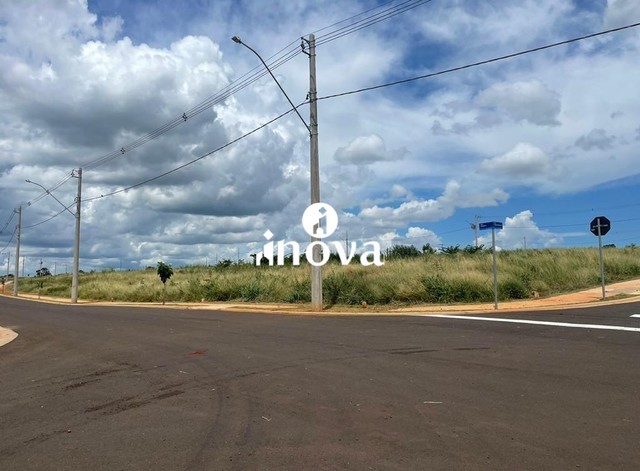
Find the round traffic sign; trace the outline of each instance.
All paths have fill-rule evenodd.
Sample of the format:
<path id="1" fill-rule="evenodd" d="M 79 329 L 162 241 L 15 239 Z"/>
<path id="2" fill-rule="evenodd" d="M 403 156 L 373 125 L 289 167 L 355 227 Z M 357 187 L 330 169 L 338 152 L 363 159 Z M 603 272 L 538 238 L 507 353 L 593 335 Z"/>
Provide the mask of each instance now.
<path id="1" fill-rule="evenodd" d="M 602 216 L 598 216 L 591 221 L 590 226 L 590 230 L 594 235 L 599 236 L 603 236 L 607 234 L 611 228 L 611 224 L 610 220 L 606 217 Z"/>

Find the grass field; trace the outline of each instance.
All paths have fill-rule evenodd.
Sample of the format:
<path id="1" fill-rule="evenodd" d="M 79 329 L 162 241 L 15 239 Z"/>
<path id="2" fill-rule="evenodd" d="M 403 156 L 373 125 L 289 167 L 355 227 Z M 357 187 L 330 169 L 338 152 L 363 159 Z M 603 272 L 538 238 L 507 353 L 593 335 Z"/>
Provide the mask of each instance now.
<path id="1" fill-rule="evenodd" d="M 346 266 L 331 263 L 323 268 L 323 291 L 325 305 L 354 305 L 366 302 L 370 305 L 436 303 L 489 302 L 493 300 L 492 281 L 492 256 L 487 251 L 473 254 L 429 254 L 403 259 L 388 259 L 383 267 L 364 267 L 357 264 Z M 175 273 L 167 284 L 167 301 L 199 302 L 204 301 L 234 301 L 288 303 L 310 303 L 309 266 L 258 267 L 248 264 L 214 267 L 196 266 L 174 269 Z M 498 254 L 499 296 L 501 300 L 529 298 L 534 290 L 542 297 L 596 286 L 600 283 L 598 249 L 581 249 L 557 249 L 505 251 Z M 155 271 L 149 269 L 141 271 L 86 273 L 79 275 L 79 298 L 89 300 L 156 302 L 162 300 L 162 285 Z M 605 269 L 607 283 L 640 277 L 640 248 L 611 248 L 605 250 Z M 71 275 L 59 275 L 54 277 L 20 279 L 20 290 L 44 295 L 70 297 Z"/>

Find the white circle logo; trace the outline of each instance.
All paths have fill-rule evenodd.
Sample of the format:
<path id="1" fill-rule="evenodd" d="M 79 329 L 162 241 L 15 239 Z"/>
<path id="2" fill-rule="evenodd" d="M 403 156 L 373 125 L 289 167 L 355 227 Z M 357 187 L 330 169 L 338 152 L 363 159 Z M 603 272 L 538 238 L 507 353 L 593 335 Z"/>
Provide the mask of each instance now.
<path id="1" fill-rule="evenodd" d="M 322 239 L 331 236 L 337 228 L 338 224 L 338 215 L 334 208 L 328 204 L 324 203 L 315 203 L 306 208 L 302 217 L 302 222 L 304 230 L 312 237 Z"/>

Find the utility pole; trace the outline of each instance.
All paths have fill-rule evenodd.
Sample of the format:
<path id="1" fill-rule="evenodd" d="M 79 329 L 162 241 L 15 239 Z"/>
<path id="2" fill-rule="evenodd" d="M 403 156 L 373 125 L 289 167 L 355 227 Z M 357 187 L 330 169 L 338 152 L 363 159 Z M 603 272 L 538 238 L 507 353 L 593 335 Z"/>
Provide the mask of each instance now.
<path id="1" fill-rule="evenodd" d="M 22 208 L 20 205 L 17 210 L 18 216 L 17 232 L 16 243 L 16 256 L 15 267 L 14 282 L 13 295 L 18 296 L 18 283 L 20 264 L 19 262 L 20 258 L 20 252 L 21 230 L 22 212 Z"/>
<path id="2" fill-rule="evenodd" d="M 10 252 L 11 251 L 7 252 L 7 264 L 6 273 L 7 279 L 8 279 L 10 263 Z"/>
<path id="3" fill-rule="evenodd" d="M 310 200 L 311 204 L 320 203 L 319 155 L 317 101 L 316 66 L 316 59 L 315 36 L 310 34 L 307 41 L 309 48 L 309 72 L 310 82 L 309 93 L 310 115 L 310 164 L 311 196 Z M 322 276 L 321 267 L 312 265 L 311 268 L 311 282 L 312 310 L 321 311 L 323 306 L 322 291 Z M 321 259 L 320 247 L 318 243 L 314 247 L 312 256 L 315 261 L 319 262 Z M 312 238 L 313 242 L 321 239 Z"/>
<path id="4" fill-rule="evenodd" d="M 523 239 L 523 245 L 525 251 L 527 248 L 526 237 L 525 235 Z"/>
<path id="5" fill-rule="evenodd" d="M 492 229 L 492 251 L 493 273 L 493 279 L 494 301 L 494 309 L 498 310 L 498 294 L 497 269 L 496 250 L 496 246 L 495 225 Z"/>
<path id="6" fill-rule="evenodd" d="M 309 66 L 310 84 L 308 98 L 310 106 L 310 125 L 308 125 L 277 79 L 264 60 L 255 50 L 245 43 L 237 36 L 232 37 L 233 42 L 244 46 L 255 54 L 260 60 L 288 101 L 294 111 L 303 123 L 309 132 L 310 138 L 310 184 L 311 188 L 310 195 L 311 204 L 320 203 L 320 194 L 318 136 L 317 103 L 316 68 L 315 36 L 311 33 L 307 39 L 302 38 L 302 51 L 309 56 Z M 322 278 L 321 267 L 311 264 L 311 287 L 312 309 L 319 311 L 322 310 Z M 315 244 L 312 257 L 314 261 L 318 262 L 322 260 L 319 244 Z M 312 237 L 310 241 L 314 242 L 321 239 Z M 308 47 L 308 53 L 306 49 L 305 42 Z"/>
<path id="7" fill-rule="evenodd" d="M 476 215 L 474 215 L 474 222 L 471 226 L 474 231 L 475 241 L 475 247 L 477 250 L 478 246 L 478 228 L 479 220 L 480 216 Z"/>
<path id="8" fill-rule="evenodd" d="M 81 209 L 82 170 L 82 168 L 79 168 L 75 177 L 78 178 L 78 185 L 76 201 L 76 211 L 75 218 L 76 216 L 75 235 L 74 249 L 73 272 L 72 277 L 71 300 L 72 303 L 77 303 L 78 295 L 79 258 L 80 242 L 80 231 Z"/>

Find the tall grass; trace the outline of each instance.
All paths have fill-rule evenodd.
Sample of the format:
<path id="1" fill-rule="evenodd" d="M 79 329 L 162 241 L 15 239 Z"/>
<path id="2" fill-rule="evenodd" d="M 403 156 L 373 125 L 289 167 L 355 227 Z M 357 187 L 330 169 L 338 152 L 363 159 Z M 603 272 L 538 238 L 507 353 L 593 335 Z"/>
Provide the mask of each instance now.
<path id="1" fill-rule="evenodd" d="M 346 266 L 335 264 L 326 265 L 323 270 L 323 292 L 326 305 L 355 305 L 364 302 L 374 305 L 393 304 L 478 302 L 493 301 L 491 253 L 483 252 L 474 254 L 430 254 L 412 258 L 387 260 L 383 267 L 364 267 L 357 264 Z M 199 302 L 204 301 L 230 301 L 296 303 L 310 303 L 309 266 L 259 267 L 244 264 L 225 267 L 189 267 L 177 269 L 167 284 L 167 301 Z M 505 251 L 498 254 L 499 297 L 503 300 L 528 298 L 534 290 L 544 296 L 597 286 L 599 282 L 599 263 L 597 250 L 589 248 L 559 249 Z M 162 298 L 162 285 L 154 270 L 81 274 L 79 282 L 79 298 L 93 300 L 141 302 L 159 302 Z M 607 283 L 640 277 L 640 250 L 632 248 L 605 250 L 605 267 Z M 70 296 L 71 275 L 60 275 L 55 277 L 25 279 L 20 281 L 21 290 L 51 296 Z"/>

